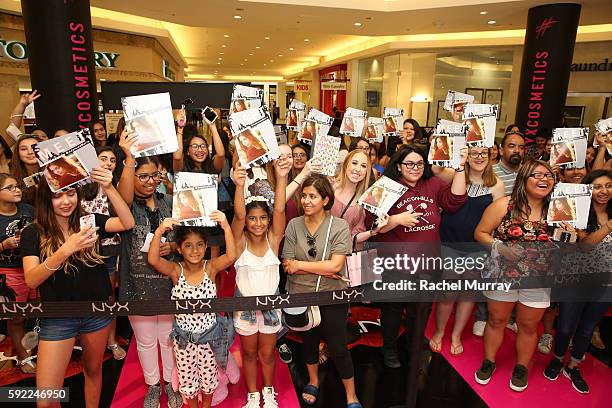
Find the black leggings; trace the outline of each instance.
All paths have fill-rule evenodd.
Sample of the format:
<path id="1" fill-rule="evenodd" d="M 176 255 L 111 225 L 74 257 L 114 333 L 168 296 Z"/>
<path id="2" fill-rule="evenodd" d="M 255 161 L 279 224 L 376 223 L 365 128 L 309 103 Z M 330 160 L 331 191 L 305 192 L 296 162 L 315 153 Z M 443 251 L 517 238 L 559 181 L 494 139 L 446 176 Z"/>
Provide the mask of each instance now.
<path id="1" fill-rule="evenodd" d="M 348 312 L 349 308 L 348 304 L 319 306 L 321 317 L 321 322 L 319 326 L 308 331 L 302 333 L 303 341 L 303 351 L 306 364 L 318 364 L 319 358 L 319 344 L 322 336 L 325 340 L 332 359 L 341 378 L 346 379 L 352 378 L 354 374 L 352 359 L 349 351 L 347 347 L 346 332 L 346 325 L 348 318 Z"/>

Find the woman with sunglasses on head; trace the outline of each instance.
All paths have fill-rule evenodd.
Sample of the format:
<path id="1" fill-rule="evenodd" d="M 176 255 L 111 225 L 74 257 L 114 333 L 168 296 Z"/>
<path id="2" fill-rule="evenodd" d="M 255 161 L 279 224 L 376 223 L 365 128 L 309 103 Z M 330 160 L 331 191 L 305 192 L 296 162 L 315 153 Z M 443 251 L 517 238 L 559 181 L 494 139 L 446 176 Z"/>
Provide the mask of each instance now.
<path id="1" fill-rule="evenodd" d="M 33 150 L 33 146 L 41 140 L 36 135 L 30 134 L 23 134 L 17 141 L 11 163 L 11 174 L 20 184 L 24 183 L 25 178 L 40 172 L 41 170 Z M 37 186 L 34 184 L 28 187 L 24 185 L 22 193 L 22 202 L 35 206 L 35 202 Z"/>
<path id="2" fill-rule="evenodd" d="M 91 177 L 105 192 L 117 215 L 112 217 L 95 214 L 95 226 L 80 228 L 80 218 L 83 214 L 80 204 L 80 192 L 77 188 L 60 193 L 52 193 L 46 182 L 40 183 L 37 195 L 38 202 L 46 204 L 37 207 L 36 222 L 27 226 L 22 233 L 20 246 L 26 283 L 31 288 L 38 288 L 42 302 L 57 301 L 108 301 L 113 294 L 103 258 L 98 251 L 97 243 L 99 239 L 109 238 L 114 233 L 128 230 L 134 226 L 134 219 L 128 207 L 112 184 L 112 174 L 108 169 L 98 168 L 92 170 Z M 111 316 L 42 318 L 40 326 L 37 363 L 36 384 L 39 389 L 57 389 L 62 387 L 66 370 L 78 335 L 83 352 L 82 361 L 85 382 L 85 406 L 98 407 L 102 385 L 102 362 L 108 338 L 108 328 L 112 320 Z M 38 400 L 38 407 L 60 407 L 59 401 Z"/>
<path id="3" fill-rule="evenodd" d="M 350 231 L 346 221 L 328 214 L 334 203 L 334 190 L 325 176 L 315 175 L 307 178 L 302 185 L 301 200 L 304 215 L 291 220 L 287 227 L 282 255 L 284 268 L 288 275 L 287 289 L 289 293 L 306 293 L 335 290 L 346 288 L 345 258 L 352 250 L 350 243 Z M 318 374 L 319 358 L 319 345 L 321 336 L 325 337 L 330 354 L 344 385 L 347 403 L 347 408 L 361 408 L 355 392 L 353 363 L 347 345 L 345 326 L 348 316 L 348 304 L 320 306 L 321 321 L 319 326 L 303 332 L 303 350 L 309 376 L 308 384 L 303 388 L 302 399 L 307 405 L 315 405 L 320 387 Z M 343 330 L 337 329 L 340 324 Z"/>
<path id="4" fill-rule="evenodd" d="M 203 135 L 194 135 L 183 141 L 183 131 L 186 122 L 184 109 L 180 111 L 177 120 L 178 124 L 177 131 L 178 149 L 173 154 L 173 164 L 174 172 L 196 172 L 212 174 L 219 174 L 223 169 L 225 162 L 225 149 L 215 123 L 210 121 L 205 117 L 203 117 L 212 136 L 213 148 L 215 153 L 213 157 L 209 154 L 209 148 L 208 143 Z"/>
<path id="5" fill-rule="evenodd" d="M 545 274 L 552 261 L 545 243 L 552 241 L 553 228 L 547 224 L 546 217 L 554 182 L 553 171 L 547 163 L 535 160 L 529 160 L 520 167 L 511 195 L 495 201 L 487 207 L 474 233 L 474 239 L 492 248 L 492 259 L 497 259 L 497 265 L 492 268 L 494 274 L 502 278 L 536 277 Z M 495 370 L 496 364 L 496 355 L 503 341 L 505 328 L 515 307 L 518 330 L 516 339 L 517 359 L 510 382 L 510 389 L 519 392 L 527 388 L 528 382 L 528 365 L 536 348 L 538 340 L 536 329 L 550 303 L 550 288 L 535 288 L 504 291 L 486 291 L 488 311 L 488 318 L 484 333 L 484 359 L 479 369 L 475 374 L 475 381 L 482 385 L 488 384 Z"/>

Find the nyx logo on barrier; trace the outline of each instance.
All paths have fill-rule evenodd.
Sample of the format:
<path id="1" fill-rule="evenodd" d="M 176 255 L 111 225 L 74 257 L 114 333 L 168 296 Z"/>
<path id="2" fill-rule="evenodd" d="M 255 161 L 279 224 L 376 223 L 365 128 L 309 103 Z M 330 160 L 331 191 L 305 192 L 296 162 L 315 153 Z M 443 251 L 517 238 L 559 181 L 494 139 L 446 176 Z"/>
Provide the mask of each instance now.
<path id="1" fill-rule="evenodd" d="M 25 315 L 32 314 L 35 310 L 41 313 L 45 313 L 42 308 L 42 303 L 38 302 L 39 303 L 29 303 L 24 305 L 20 305 L 16 303 L 2 303 L 2 313 L 19 314 Z"/>
<path id="2" fill-rule="evenodd" d="M 92 302 L 91 304 L 93 312 L 105 312 L 110 314 L 117 313 L 122 310 L 129 313 L 130 311 L 129 306 L 129 302 Z"/>
<path id="3" fill-rule="evenodd" d="M 204 300 L 186 300 L 176 301 L 176 306 L 175 306 L 177 311 L 195 309 L 195 308 L 202 309 L 204 308 L 211 309 L 211 299 Z"/>
<path id="4" fill-rule="evenodd" d="M 352 289 L 351 291 L 347 290 L 342 291 L 338 293 L 334 292 L 332 294 L 332 299 L 335 300 L 343 300 L 347 301 L 356 300 L 363 297 L 363 289 Z"/>
<path id="5" fill-rule="evenodd" d="M 552 17 L 548 17 L 543 20 L 535 29 L 536 37 L 536 39 L 541 39 L 544 35 L 544 34 L 555 24 L 559 22 Z"/>
<path id="6" fill-rule="evenodd" d="M 266 306 L 270 305 L 274 306 L 279 305 L 284 303 L 288 305 L 290 304 L 290 297 L 289 293 L 284 295 L 266 296 L 260 296 L 256 297 L 256 306 Z"/>

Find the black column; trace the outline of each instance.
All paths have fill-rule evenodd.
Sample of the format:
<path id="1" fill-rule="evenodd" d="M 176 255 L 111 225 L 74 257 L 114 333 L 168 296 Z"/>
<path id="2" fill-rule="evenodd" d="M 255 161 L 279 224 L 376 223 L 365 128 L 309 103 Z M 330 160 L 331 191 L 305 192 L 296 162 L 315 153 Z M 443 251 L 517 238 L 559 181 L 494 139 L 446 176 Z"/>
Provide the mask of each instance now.
<path id="1" fill-rule="evenodd" d="M 570 71 L 580 14 L 581 5 L 569 3 L 537 6 L 529 10 L 518 94 L 516 116 L 516 123 L 524 131 L 527 138 L 527 143 L 533 142 L 537 130 L 543 128 L 550 129 L 561 126 L 564 107 L 569 83 Z"/>
<path id="2" fill-rule="evenodd" d="M 35 103 L 37 125 L 46 130 L 50 137 L 55 130 L 62 128 L 72 131 L 88 126 L 89 122 L 97 118 L 97 98 L 90 9 L 90 0 L 21 0 L 22 10 L 29 56 L 28 60 L 32 89 L 37 89 L 42 96 Z"/>

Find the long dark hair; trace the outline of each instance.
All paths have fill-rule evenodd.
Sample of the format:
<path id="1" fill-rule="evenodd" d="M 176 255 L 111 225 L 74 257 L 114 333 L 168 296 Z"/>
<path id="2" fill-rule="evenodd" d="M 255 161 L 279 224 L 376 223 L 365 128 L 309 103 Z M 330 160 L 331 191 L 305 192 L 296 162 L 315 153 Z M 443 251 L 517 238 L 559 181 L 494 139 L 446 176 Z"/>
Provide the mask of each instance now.
<path id="1" fill-rule="evenodd" d="M 612 171 L 600 169 L 598 170 L 594 170 L 590 172 L 582 179 L 581 184 L 592 184 L 595 179 L 602 177 L 607 177 L 612 179 Z M 595 210 L 591 201 L 589 214 L 586 231 L 587 233 L 591 233 L 595 231 L 599 228 L 597 217 Z M 612 199 L 609 199 L 607 203 L 606 210 L 609 219 L 612 219 Z"/>
<path id="2" fill-rule="evenodd" d="M 403 124 L 408 123 L 410 123 L 413 127 L 415 135 L 414 136 L 414 141 L 419 140 L 423 138 L 423 130 L 422 128 L 416 120 L 411 118 L 407 118 L 409 119 L 404 120 Z"/>
<path id="3" fill-rule="evenodd" d="M 384 171 L 383 175 L 392 179 L 393 180 L 400 180 L 402 177 L 400 166 L 407 155 L 411 153 L 415 153 L 421 156 L 424 162 L 423 174 L 421 179 L 426 180 L 434 176 L 430 165 L 427 161 L 427 157 L 422 148 L 412 144 L 407 144 L 392 156 Z"/>
<path id="4" fill-rule="evenodd" d="M 537 160 L 528 160 L 521 165 L 521 166 L 516 177 L 516 180 L 511 195 L 511 201 L 513 205 L 511 217 L 519 219 L 523 217 L 528 218 L 531 213 L 531 209 L 529 205 L 526 193 L 526 185 L 529 178 L 538 166 L 544 166 L 551 174 L 555 174 L 549 164 L 543 161 Z M 552 192 L 551 188 L 551 192 L 544 198 L 544 202 L 542 208 L 542 215 L 546 214 L 550 201 L 550 197 Z"/>

